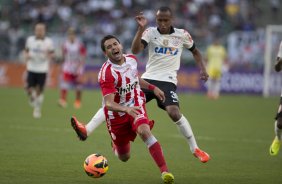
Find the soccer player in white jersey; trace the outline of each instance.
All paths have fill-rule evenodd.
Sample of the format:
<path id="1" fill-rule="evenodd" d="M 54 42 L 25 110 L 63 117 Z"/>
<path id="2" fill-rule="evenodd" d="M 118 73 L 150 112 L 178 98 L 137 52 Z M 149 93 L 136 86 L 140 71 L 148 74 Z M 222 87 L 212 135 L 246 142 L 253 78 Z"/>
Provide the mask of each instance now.
<path id="1" fill-rule="evenodd" d="M 69 28 L 68 33 L 68 37 L 62 47 L 63 60 L 62 71 L 62 76 L 60 88 L 61 88 L 60 93 L 59 105 L 62 107 L 66 107 L 67 105 L 67 94 L 69 89 L 74 88 L 75 90 L 75 97 L 74 108 L 79 108 L 81 107 L 82 83 L 82 77 L 84 70 L 85 61 L 86 55 L 86 49 L 84 45 L 76 36 L 75 30 L 73 28 Z"/>
<path id="2" fill-rule="evenodd" d="M 179 100 L 176 93 L 177 85 L 177 72 L 180 67 L 180 60 L 183 49 L 190 50 L 200 70 L 200 76 L 203 81 L 207 81 L 209 76 L 206 71 L 200 51 L 197 49 L 193 40 L 189 33 L 185 30 L 176 28 L 172 26 L 172 20 L 173 18 L 171 9 L 168 7 L 160 7 L 156 14 L 156 21 L 157 27 L 152 27 L 146 28 L 148 22 L 142 13 L 135 18 L 138 25 L 137 31 L 131 47 L 133 53 L 137 54 L 144 50 L 148 46 L 148 60 L 145 73 L 142 76 L 146 81 L 158 87 L 165 92 L 166 101 L 162 102 L 155 97 L 150 91 L 144 90 L 146 96 L 146 100 L 149 101 L 156 98 L 159 107 L 166 111 L 171 119 L 177 126 L 180 132 L 188 142 L 192 153 L 204 163 L 210 159 L 210 156 L 199 148 L 196 142 L 191 126 L 185 116 L 180 112 L 179 105 Z"/>
<path id="3" fill-rule="evenodd" d="M 203 163 L 207 162 L 211 158 L 208 154 L 200 149 L 197 144 L 188 120 L 180 112 L 178 98 L 176 93 L 177 83 L 177 71 L 180 66 L 180 59 L 183 48 L 184 47 L 191 51 L 200 69 L 200 76 L 202 80 L 207 81 L 208 77 L 202 58 L 201 54 L 195 46 L 193 39 L 188 32 L 182 29 L 179 29 L 172 27 L 172 13 L 169 7 L 162 7 L 157 11 L 156 18 L 157 27 L 151 27 L 146 30 L 147 20 L 142 14 L 135 17 L 138 24 L 138 30 L 132 44 L 132 53 L 140 53 L 147 45 L 149 48 L 149 59 L 146 66 L 146 72 L 141 76 L 147 81 L 157 86 L 165 92 L 166 98 L 165 102 L 158 100 L 154 94 L 144 89 L 146 97 L 146 103 L 153 99 L 156 99 L 160 108 L 166 110 L 171 119 L 175 122 L 181 133 L 189 143 L 191 152 Z M 73 121 L 72 125 L 78 136 L 81 140 L 85 140 L 104 120 L 103 114 L 100 108 L 86 126 L 78 121 Z"/>
<path id="4" fill-rule="evenodd" d="M 280 103 L 278 109 L 278 111 L 275 119 L 276 119 L 274 126 L 275 130 L 275 137 L 270 147 L 270 155 L 274 156 L 278 154 L 279 152 L 280 146 L 282 142 L 282 90 L 281 88 L 281 92 Z M 275 71 L 280 72 L 282 69 L 282 42 L 281 40 L 279 50 L 277 56 L 277 61 L 275 65 Z"/>
<path id="5" fill-rule="evenodd" d="M 35 25 L 34 34 L 36 35 L 28 37 L 26 43 L 25 47 L 24 58 L 26 63 L 27 75 L 26 87 L 27 93 L 29 97 L 30 103 L 34 109 L 33 112 L 33 118 L 41 118 L 41 108 L 43 101 L 44 97 L 43 93 L 47 76 L 49 69 L 49 62 L 53 59 L 54 55 L 54 46 L 52 40 L 46 36 L 46 25 L 43 23 L 38 23 Z"/>
<path id="6" fill-rule="evenodd" d="M 101 48 L 108 59 L 102 66 L 98 78 L 103 97 L 104 111 L 106 118 L 107 127 L 112 140 L 113 151 L 120 160 L 126 162 L 130 157 L 130 141 L 134 141 L 137 135 L 140 137 L 147 146 L 149 152 L 159 169 L 164 183 L 174 183 L 174 178 L 172 174 L 168 172 L 168 170 L 162 150 L 161 146 L 150 130 L 152 127 L 147 115 L 145 105 L 145 97 L 141 87 L 151 91 L 160 101 L 164 101 L 165 99 L 164 93 L 158 88 L 142 79 L 138 77 L 137 62 L 137 58 L 133 55 L 129 55 L 123 54 L 123 48 L 118 38 L 112 35 L 106 35 L 101 41 Z"/>

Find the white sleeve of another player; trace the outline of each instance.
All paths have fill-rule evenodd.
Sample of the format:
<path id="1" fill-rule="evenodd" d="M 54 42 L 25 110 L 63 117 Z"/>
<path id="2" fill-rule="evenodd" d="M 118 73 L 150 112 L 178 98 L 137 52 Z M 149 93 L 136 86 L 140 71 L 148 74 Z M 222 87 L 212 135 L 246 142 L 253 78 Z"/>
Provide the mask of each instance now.
<path id="1" fill-rule="evenodd" d="M 28 37 L 26 41 L 25 48 L 26 49 L 30 49 L 29 46 L 30 48 L 31 37 Z"/>
<path id="2" fill-rule="evenodd" d="M 281 40 L 280 45 L 277 57 L 282 58 L 282 42 Z"/>
<path id="3" fill-rule="evenodd" d="M 49 47 L 48 45 L 48 51 L 50 51 L 50 52 L 54 51 L 54 45 L 53 41 L 49 38 L 49 45 L 48 43 Z"/>
<path id="4" fill-rule="evenodd" d="M 148 44 L 150 41 L 150 36 L 151 38 L 150 34 L 151 35 L 152 28 L 148 28 L 143 32 L 142 37 L 141 39 L 145 40 Z"/>
<path id="5" fill-rule="evenodd" d="M 194 42 L 191 36 L 188 31 L 184 30 L 182 31 L 184 31 L 183 38 L 183 44 L 185 48 L 189 49 L 193 46 Z"/>

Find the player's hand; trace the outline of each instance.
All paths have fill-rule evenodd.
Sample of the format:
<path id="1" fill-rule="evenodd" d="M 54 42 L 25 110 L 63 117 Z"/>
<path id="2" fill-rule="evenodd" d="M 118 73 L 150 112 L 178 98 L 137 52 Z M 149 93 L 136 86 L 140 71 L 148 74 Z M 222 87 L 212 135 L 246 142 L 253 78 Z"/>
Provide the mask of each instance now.
<path id="1" fill-rule="evenodd" d="M 135 17 L 135 19 L 139 27 L 143 29 L 145 28 L 148 22 L 144 15 L 143 16 L 143 12 L 139 12 L 141 13 Z"/>
<path id="2" fill-rule="evenodd" d="M 135 106 L 131 107 L 127 107 L 126 112 L 128 114 L 134 118 L 136 118 L 140 113 L 141 107 Z"/>
<path id="3" fill-rule="evenodd" d="M 207 70 L 200 70 L 200 79 L 204 81 L 205 82 L 208 80 L 209 76 L 206 71 Z"/>
<path id="4" fill-rule="evenodd" d="M 282 60 L 280 59 L 275 65 L 275 71 L 278 72 L 282 70 Z"/>
<path id="5" fill-rule="evenodd" d="M 154 93 L 157 97 L 157 98 L 163 102 L 165 102 L 165 97 L 164 92 L 157 87 L 155 87 L 153 93 L 154 91 Z"/>

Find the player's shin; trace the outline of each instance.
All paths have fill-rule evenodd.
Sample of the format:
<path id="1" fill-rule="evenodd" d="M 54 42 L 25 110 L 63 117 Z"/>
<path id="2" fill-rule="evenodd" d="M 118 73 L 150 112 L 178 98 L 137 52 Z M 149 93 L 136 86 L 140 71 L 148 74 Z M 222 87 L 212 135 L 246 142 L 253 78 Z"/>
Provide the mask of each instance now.
<path id="1" fill-rule="evenodd" d="M 278 128 L 277 123 L 278 125 L 278 120 L 276 120 L 275 123 L 275 133 L 279 141 L 280 140 L 281 142 L 282 138 L 282 129 Z M 281 117 L 280 119 L 282 119 Z"/>
<path id="2" fill-rule="evenodd" d="M 194 153 L 195 149 L 198 148 L 193 132 L 191 127 L 188 121 L 184 116 L 183 114 L 180 119 L 176 122 L 174 123 L 176 124 L 178 129 L 183 136 L 185 137 L 189 145 L 191 152 Z"/>
<path id="3" fill-rule="evenodd" d="M 146 144 L 152 157 L 159 168 L 161 173 L 166 172 L 168 172 L 168 170 L 164 157 L 161 146 L 157 140 L 152 134 L 146 141 L 144 141 Z"/>

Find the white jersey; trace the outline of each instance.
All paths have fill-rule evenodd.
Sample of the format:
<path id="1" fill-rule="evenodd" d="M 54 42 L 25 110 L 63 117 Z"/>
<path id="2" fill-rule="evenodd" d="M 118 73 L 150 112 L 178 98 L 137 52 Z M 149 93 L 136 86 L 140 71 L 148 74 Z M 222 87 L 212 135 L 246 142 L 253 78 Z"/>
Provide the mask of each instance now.
<path id="1" fill-rule="evenodd" d="M 43 39 L 38 39 L 34 36 L 31 36 L 27 39 L 25 48 L 28 50 L 30 57 L 30 58 L 27 62 L 27 70 L 32 72 L 39 73 L 47 73 L 49 68 L 49 63 L 47 55 L 48 52 L 53 51 L 54 51 L 54 46 L 52 41 L 50 38 L 46 37 Z"/>
<path id="2" fill-rule="evenodd" d="M 282 40 L 280 43 L 279 51 L 278 52 L 277 57 L 282 58 Z"/>
<path id="3" fill-rule="evenodd" d="M 277 57 L 282 58 L 282 40 L 280 43 L 279 50 L 277 56 Z M 282 88 L 281 90 L 281 98 L 282 96 Z"/>
<path id="4" fill-rule="evenodd" d="M 183 49 L 183 47 L 189 49 L 194 45 L 194 41 L 190 35 L 186 30 L 182 29 L 172 28 L 172 34 L 161 34 L 156 27 L 150 27 L 145 30 L 142 36 L 142 40 L 146 41 L 148 44 L 148 48 L 149 56 L 148 61 L 146 65 L 146 70 L 142 77 L 142 78 L 155 80 L 162 81 L 171 82 L 177 85 L 177 72 L 180 67 L 180 60 Z"/>

